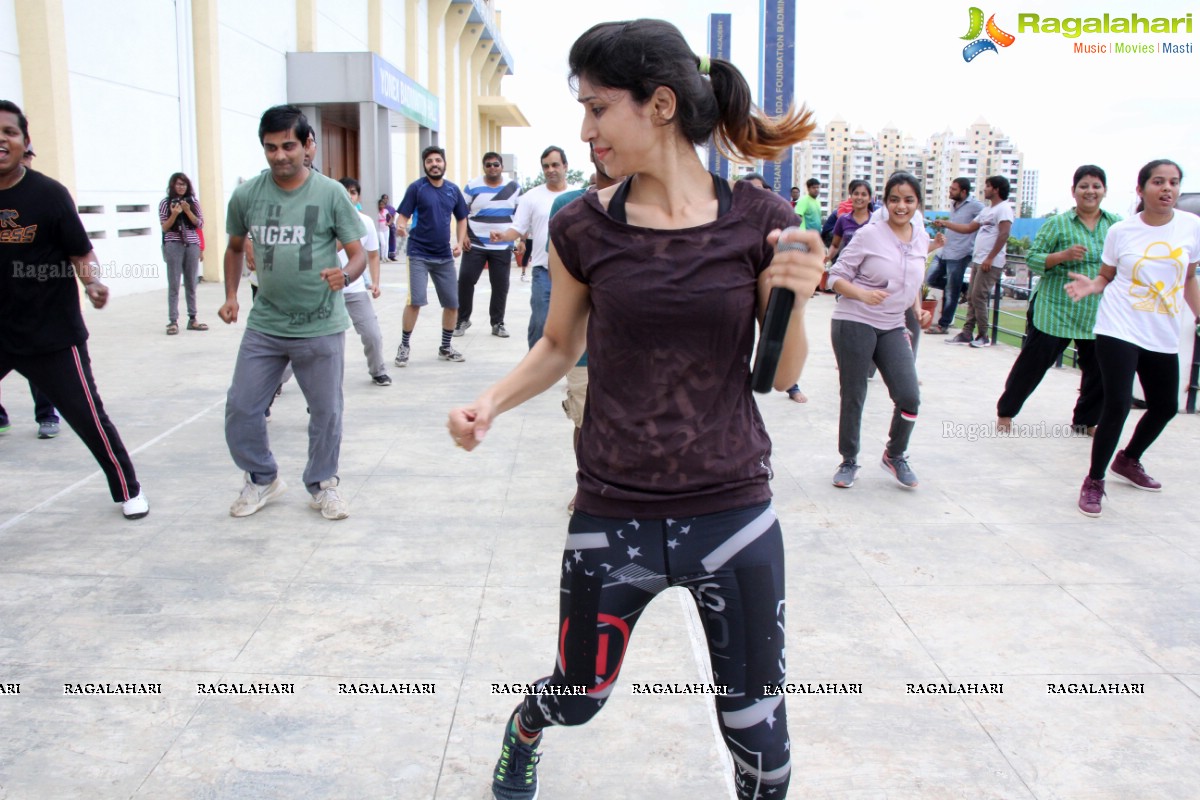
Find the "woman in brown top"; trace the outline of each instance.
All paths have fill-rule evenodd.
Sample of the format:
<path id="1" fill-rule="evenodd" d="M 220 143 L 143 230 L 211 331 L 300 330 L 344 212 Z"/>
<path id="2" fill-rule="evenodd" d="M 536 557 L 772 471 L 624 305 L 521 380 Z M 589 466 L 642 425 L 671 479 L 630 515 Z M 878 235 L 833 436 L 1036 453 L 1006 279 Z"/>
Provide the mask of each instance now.
<path id="1" fill-rule="evenodd" d="M 471 404 L 451 411 L 448 426 L 456 444 L 469 450 L 479 445 L 497 416 L 554 385 L 588 349 L 590 384 L 578 449 L 579 487 L 562 561 L 560 624 L 553 675 L 539 681 L 507 724 L 492 789 L 498 800 L 534 799 L 541 730 L 553 724 L 582 725 L 601 708 L 611 693 L 633 628 L 646 605 L 663 589 L 679 585 L 691 591 L 707 633 L 719 719 L 734 762 L 739 798 L 783 798 L 790 778 L 790 746 L 780 685 L 784 682 L 784 570 L 781 534 L 770 501 L 770 443 L 750 390 L 750 361 L 756 329 L 772 286 L 792 289 L 796 302 L 775 381 L 778 391 L 795 384 L 807 353 L 803 310 L 822 273 L 823 249 L 817 234 L 793 229 L 785 237 L 811 249 L 775 254 L 774 246 L 796 215 L 784 198 L 741 184 L 733 187 L 705 171 L 694 148 L 711 137 L 733 159 L 775 158 L 813 129 L 805 110 L 770 119 L 751 106 L 749 85 L 731 62 L 694 56 L 678 30 L 661 20 L 597 24 L 573 45 L 569 59 L 573 85 L 584 108 L 582 135 L 608 173 L 624 182 L 568 204 L 551 222 L 551 305 L 543 337 L 515 369 Z"/>

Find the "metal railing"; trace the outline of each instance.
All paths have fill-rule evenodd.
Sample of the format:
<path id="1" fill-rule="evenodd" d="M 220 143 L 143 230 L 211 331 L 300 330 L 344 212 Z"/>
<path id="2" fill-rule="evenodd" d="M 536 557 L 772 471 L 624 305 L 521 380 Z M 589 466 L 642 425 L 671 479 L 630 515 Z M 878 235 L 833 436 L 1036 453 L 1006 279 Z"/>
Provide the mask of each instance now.
<path id="1" fill-rule="evenodd" d="M 1195 333 L 1195 338 L 1193 344 L 1193 357 L 1189 376 L 1186 406 L 1186 413 L 1191 414 L 1196 413 L 1198 393 L 1200 395 L 1200 324 L 1198 324 Z"/>

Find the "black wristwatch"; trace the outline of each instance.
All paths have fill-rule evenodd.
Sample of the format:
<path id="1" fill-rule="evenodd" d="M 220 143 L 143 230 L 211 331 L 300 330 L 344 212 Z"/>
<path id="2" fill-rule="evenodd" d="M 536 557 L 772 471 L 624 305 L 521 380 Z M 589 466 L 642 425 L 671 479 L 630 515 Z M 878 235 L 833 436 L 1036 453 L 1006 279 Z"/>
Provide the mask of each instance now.
<path id="1" fill-rule="evenodd" d="M 351 281 L 347 272 L 344 268 L 341 271 L 344 281 L 344 288 L 350 285 Z"/>

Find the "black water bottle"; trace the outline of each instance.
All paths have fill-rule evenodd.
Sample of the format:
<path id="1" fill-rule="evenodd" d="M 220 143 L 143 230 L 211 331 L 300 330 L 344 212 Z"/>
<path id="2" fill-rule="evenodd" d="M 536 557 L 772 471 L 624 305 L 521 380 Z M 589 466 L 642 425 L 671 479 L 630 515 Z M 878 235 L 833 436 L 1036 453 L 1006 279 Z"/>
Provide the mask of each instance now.
<path id="1" fill-rule="evenodd" d="M 783 347 L 788 325 L 795 301 L 795 295 L 792 290 L 779 287 L 771 288 L 756 353 L 751 379 L 752 391 L 759 393 L 768 393 L 772 390 L 775 375 Z M 783 234 L 799 228 L 787 228 L 781 234 L 781 239 L 776 247 L 776 252 L 796 251 L 809 252 L 809 247 L 803 243 L 782 240 Z"/>

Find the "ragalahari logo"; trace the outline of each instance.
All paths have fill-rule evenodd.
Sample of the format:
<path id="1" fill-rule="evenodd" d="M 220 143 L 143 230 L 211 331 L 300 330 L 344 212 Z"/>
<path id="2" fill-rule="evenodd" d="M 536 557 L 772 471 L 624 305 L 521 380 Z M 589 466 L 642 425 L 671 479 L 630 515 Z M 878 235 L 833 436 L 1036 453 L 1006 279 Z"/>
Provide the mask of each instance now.
<path id="1" fill-rule="evenodd" d="M 967 34 L 960 38 L 966 40 L 974 40 L 963 48 L 963 57 L 966 62 L 970 62 L 979 55 L 985 52 L 998 52 L 997 45 L 1001 47 L 1009 47 L 1015 40 L 1014 36 L 1002 30 L 995 24 L 995 14 L 988 18 L 985 27 L 984 20 L 984 13 L 980 8 L 973 7 L 969 8 L 970 26 Z M 980 38 L 980 34 L 986 30 L 987 38 Z"/>

